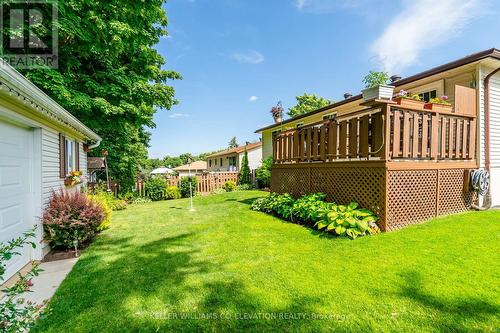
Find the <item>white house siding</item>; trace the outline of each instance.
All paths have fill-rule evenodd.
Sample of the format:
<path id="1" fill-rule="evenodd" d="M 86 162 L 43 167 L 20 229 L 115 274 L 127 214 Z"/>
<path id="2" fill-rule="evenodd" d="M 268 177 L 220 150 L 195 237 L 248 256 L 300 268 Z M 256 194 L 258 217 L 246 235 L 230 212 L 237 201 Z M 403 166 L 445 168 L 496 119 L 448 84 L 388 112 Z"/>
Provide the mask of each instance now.
<path id="1" fill-rule="evenodd" d="M 62 188 L 64 185 L 64 180 L 59 177 L 59 133 L 50 129 L 43 128 L 42 131 L 42 197 L 44 206 L 49 201 L 52 191 Z"/>
<path id="2" fill-rule="evenodd" d="M 261 164 L 262 158 L 262 147 L 258 147 L 260 148 L 249 150 L 248 152 L 248 156 L 249 166 L 250 170 L 254 170 L 258 168 Z M 239 154 L 239 163 L 240 167 L 242 165 L 242 161 L 244 154 L 244 152 Z"/>
<path id="3" fill-rule="evenodd" d="M 500 206 L 500 74 L 498 73 L 490 78 L 490 153 L 491 182 L 492 206 Z"/>

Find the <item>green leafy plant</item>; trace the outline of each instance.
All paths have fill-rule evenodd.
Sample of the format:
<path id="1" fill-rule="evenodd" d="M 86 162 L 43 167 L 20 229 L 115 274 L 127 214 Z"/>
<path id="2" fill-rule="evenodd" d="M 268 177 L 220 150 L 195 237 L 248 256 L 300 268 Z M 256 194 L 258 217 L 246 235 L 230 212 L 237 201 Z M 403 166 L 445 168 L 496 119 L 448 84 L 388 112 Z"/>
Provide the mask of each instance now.
<path id="1" fill-rule="evenodd" d="M 117 199 L 111 191 L 107 191 L 105 182 L 101 182 L 98 186 L 95 186 L 91 192 L 92 195 L 99 198 L 101 201 L 105 201 L 107 206 L 113 211 L 126 209 L 127 205 L 127 201 L 121 198 Z"/>
<path id="2" fill-rule="evenodd" d="M 135 197 L 131 202 L 131 204 L 140 204 L 149 203 L 153 201 L 148 197 Z"/>
<path id="3" fill-rule="evenodd" d="M 250 184 L 252 183 L 250 170 L 249 165 L 248 157 L 248 153 L 246 150 L 242 159 L 242 162 L 239 174 L 238 183 L 240 185 L 246 184 Z"/>
<path id="4" fill-rule="evenodd" d="M 100 192 L 100 193 L 93 194 L 89 194 L 88 197 L 91 201 L 98 203 L 102 208 L 104 212 L 105 217 L 104 219 L 98 227 L 97 230 L 100 231 L 104 230 L 109 228 L 111 222 L 112 214 L 112 210 L 109 205 L 108 202 L 109 202 L 109 198 L 107 194 L 105 193 Z"/>
<path id="5" fill-rule="evenodd" d="M 188 177 L 190 176 L 184 176 L 186 177 L 182 177 L 180 183 L 179 183 L 181 195 L 183 198 L 190 197 L 192 191 L 193 198 L 196 194 L 197 188 L 197 178 L 194 176 Z"/>
<path id="6" fill-rule="evenodd" d="M 286 193 L 284 194 L 278 195 L 273 197 L 272 201 L 270 202 L 270 206 L 271 210 L 277 214 L 279 216 L 285 219 L 289 219 L 291 216 L 292 212 L 292 208 L 294 204 L 295 200 L 290 194 Z"/>
<path id="7" fill-rule="evenodd" d="M 180 189 L 176 186 L 168 186 L 166 190 L 166 198 L 169 199 L 177 199 L 181 198 L 181 194 Z"/>
<path id="8" fill-rule="evenodd" d="M 315 94 L 309 94 L 305 93 L 305 94 L 296 97 L 297 104 L 289 109 L 288 113 L 287 111 L 288 116 L 293 117 L 313 111 L 327 106 L 333 102 Z"/>
<path id="9" fill-rule="evenodd" d="M 302 196 L 301 198 L 297 199 L 292 208 L 292 220 L 299 223 L 308 224 L 313 224 L 322 219 L 329 210 L 333 204 L 325 202 L 326 194 L 322 193 L 315 193 Z"/>
<path id="10" fill-rule="evenodd" d="M 223 186 L 223 187 L 226 192 L 231 192 L 237 189 L 237 186 L 235 182 L 233 181 L 226 181 Z"/>
<path id="11" fill-rule="evenodd" d="M 268 157 L 262 161 L 262 165 L 258 168 L 256 170 L 256 176 L 257 184 L 259 188 L 269 188 L 270 186 L 271 172 L 271 168 L 273 163 L 273 159 L 272 157 Z"/>
<path id="12" fill-rule="evenodd" d="M 89 199 L 85 193 L 62 191 L 54 192 L 47 206 L 44 211 L 42 218 L 44 229 L 45 238 L 49 243 L 53 247 L 73 248 L 75 243 L 80 244 L 91 240 L 98 232 L 101 225 L 106 218 L 106 213 L 103 207 L 98 201 Z"/>
<path id="13" fill-rule="evenodd" d="M 254 187 L 250 184 L 241 184 L 243 185 L 238 185 L 236 189 L 239 190 L 252 190 Z"/>
<path id="14" fill-rule="evenodd" d="M 22 294 L 30 291 L 31 286 L 33 286 L 32 278 L 38 275 L 43 270 L 39 268 L 39 263 L 33 263 L 31 270 L 25 274 L 17 273 L 17 281 L 10 287 L 3 289 L 3 297 L 0 301 L 0 332 L 28 332 L 35 322 L 37 318 L 43 314 L 43 304 L 35 304 L 22 297 Z M 4 283 L 4 276 L 7 261 L 20 254 L 18 249 L 22 249 L 25 245 L 29 245 L 33 248 L 36 248 L 36 244 L 33 240 L 35 237 L 35 229 L 24 233 L 18 238 L 11 240 L 6 243 L 0 243 L 0 284 Z"/>
<path id="15" fill-rule="evenodd" d="M 355 202 L 352 202 L 347 205 L 333 205 L 328 213 L 324 217 L 324 218 L 316 223 L 315 226 L 318 230 L 324 230 L 341 236 L 346 235 L 352 239 L 377 232 L 372 229 L 378 229 L 375 223 L 378 219 L 371 210 L 359 208 L 359 204 Z"/>
<path id="16" fill-rule="evenodd" d="M 365 84 L 365 88 L 371 88 L 387 84 L 387 83 L 389 79 L 389 75 L 387 72 L 379 71 L 381 72 L 373 71 L 369 71 L 369 72 L 363 79 L 363 83 Z"/>
<path id="17" fill-rule="evenodd" d="M 151 177 L 145 182 L 144 186 L 146 195 L 153 201 L 159 201 L 165 199 L 166 186 L 167 186 L 165 179 L 164 179 L 160 177 Z"/>

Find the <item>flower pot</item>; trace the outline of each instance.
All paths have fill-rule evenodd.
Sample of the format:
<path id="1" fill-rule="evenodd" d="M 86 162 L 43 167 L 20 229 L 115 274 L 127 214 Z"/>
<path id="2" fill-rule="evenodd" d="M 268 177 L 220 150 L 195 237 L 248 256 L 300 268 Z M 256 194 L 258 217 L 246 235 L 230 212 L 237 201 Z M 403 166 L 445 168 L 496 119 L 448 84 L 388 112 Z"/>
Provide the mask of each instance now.
<path id="1" fill-rule="evenodd" d="M 393 96 L 394 88 L 394 86 L 388 85 L 380 85 L 375 87 L 369 88 L 362 90 L 363 100 L 366 101 L 370 101 L 378 99 L 383 100 L 391 100 Z"/>
<path id="2" fill-rule="evenodd" d="M 275 122 L 276 123 L 281 123 L 282 121 L 282 116 L 275 116 L 273 117 Z"/>
<path id="3" fill-rule="evenodd" d="M 420 101 L 415 99 L 402 97 L 399 97 L 392 100 L 402 107 L 404 107 L 414 109 L 423 110 L 426 103 L 425 101 Z"/>
<path id="4" fill-rule="evenodd" d="M 76 181 L 75 181 L 71 179 L 65 179 L 64 182 L 65 186 L 68 187 L 72 187 L 76 185 Z"/>
<path id="5" fill-rule="evenodd" d="M 435 103 L 426 103 L 424 106 L 424 108 L 430 110 L 440 113 L 452 113 L 452 106 L 450 105 Z"/>

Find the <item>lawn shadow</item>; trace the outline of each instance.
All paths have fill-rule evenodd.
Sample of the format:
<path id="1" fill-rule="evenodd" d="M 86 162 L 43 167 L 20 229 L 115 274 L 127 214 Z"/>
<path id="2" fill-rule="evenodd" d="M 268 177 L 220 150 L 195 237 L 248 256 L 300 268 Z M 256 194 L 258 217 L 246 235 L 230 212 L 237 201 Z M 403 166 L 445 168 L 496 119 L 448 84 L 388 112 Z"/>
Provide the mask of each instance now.
<path id="1" fill-rule="evenodd" d="M 244 204 L 249 205 L 250 205 L 257 199 L 262 198 L 260 197 L 252 197 L 254 198 L 249 198 L 241 200 L 234 200 L 233 198 L 233 201 L 237 201 Z"/>
<path id="2" fill-rule="evenodd" d="M 500 307 L 478 298 L 472 297 L 466 298 L 444 299 L 431 294 L 424 291 L 421 274 L 415 270 L 402 273 L 404 282 L 396 296 L 406 298 L 436 312 L 439 316 L 433 316 L 435 321 L 431 322 L 437 331 L 462 332 L 471 332 L 477 329 L 473 322 L 479 323 L 486 326 L 493 315 L 500 313 Z"/>

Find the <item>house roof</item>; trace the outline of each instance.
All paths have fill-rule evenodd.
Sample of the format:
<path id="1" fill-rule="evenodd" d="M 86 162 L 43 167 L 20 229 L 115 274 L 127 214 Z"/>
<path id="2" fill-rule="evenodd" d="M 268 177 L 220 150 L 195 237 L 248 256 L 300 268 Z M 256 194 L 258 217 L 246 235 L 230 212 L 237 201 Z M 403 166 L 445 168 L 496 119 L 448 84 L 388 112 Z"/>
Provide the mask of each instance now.
<path id="1" fill-rule="evenodd" d="M 87 127 L 75 117 L 52 99 L 34 84 L 12 67 L 4 60 L 0 58 L 0 93 L 10 96 L 17 99 L 25 105 L 29 110 L 42 119 L 52 123 L 56 123 L 65 128 L 69 129 L 78 133 L 93 143 L 98 143 L 102 140 L 97 134 Z"/>
<path id="2" fill-rule="evenodd" d="M 391 84 L 397 87 L 403 85 L 434 75 L 487 58 L 492 58 L 500 60 L 500 49 L 492 48 L 476 53 L 472 54 L 454 61 L 441 65 L 405 78 Z M 319 109 L 285 120 L 279 123 L 272 124 L 259 129 L 254 132 L 257 133 L 269 129 L 316 114 L 358 100 L 362 98 L 362 93 L 348 98 Z"/>
<path id="3" fill-rule="evenodd" d="M 196 170 L 206 170 L 207 168 L 207 162 L 205 161 L 195 161 L 190 164 L 187 164 L 179 166 L 175 168 L 172 169 L 175 171 L 185 171 L 189 170 L 189 169 L 193 171 Z"/>
<path id="4" fill-rule="evenodd" d="M 105 168 L 105 158 L 103 157 L 87 157 L 87 166 L 89 170 L 100 170 Z"/>
<path id="5" fill-rule="evenodd" d="M 245 150 L 247 151 L 252 150 L 258 148 L 262 146 L 262 142 L 258 141 L 260 142 L 250 143 L 246 145 L 227 149 L 207 156 L 207 158 L 222 156 L 232 154 L 238 154 L 244 152 Z"/>

